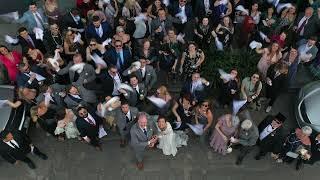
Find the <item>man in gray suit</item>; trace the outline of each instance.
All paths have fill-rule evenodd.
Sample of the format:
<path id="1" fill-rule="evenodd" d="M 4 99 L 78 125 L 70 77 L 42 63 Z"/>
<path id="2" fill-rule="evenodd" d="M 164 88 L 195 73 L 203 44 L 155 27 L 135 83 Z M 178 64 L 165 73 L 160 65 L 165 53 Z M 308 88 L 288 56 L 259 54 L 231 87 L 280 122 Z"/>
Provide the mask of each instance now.
<path id="1" fill-rule="evenodd" d="M 139 112 L 141 113 L 138 113 L 138 118 L 137 123 L 133 125 L 130 131 L 131 139 L 131 145 L 134 151 L 137 162 L 137 168 L 142 171 L 144 164 L 143 166 L 143 161 L 144 155 L 146 148 L 153 148 L 156 143 L 158 139 L 156 135 L 157 131 L 156 126 L 154 122 L 150 120 L 148 122 L 147 118 L 147 114 L 143 112 Z"/>
<path id="2" fill-rule="evenodd" d="M 157 77 L 156 73 L 154 69 L 151 65 L 147 65 L 146 62 L 147 62 L 145 58 L 144 57 L 140 57 L 140 60 L 141 66 L 138 70 L 135 66 L 132 66 L 127 69 L 123 72 L 123 76 L 128 76 L 132 74 L 135 74 L 138 79 L 138 81 L 144 84 L 147 90 L 148 91 L 154 87 L 157 81 Z"/>
<path id="3" fill-rule="evenodd" d="M 133 106 L 139 108 L 137 109 L 142 109 L 144 100 L 147 94 L 147 91 L 143 83 L 139 83 L 137 76 L 133 74 L 132 76 L 131 74 L 129 81 L 130 81 L 130 85 L 133 89 L 135 91 L 131 92 L 133 91 L 118 90 L 124 92 L 124 94 L 123 92 L 125 98 L 128 102 L 130 106 Z"/>
<path id="4" fill-rule="evenodd" d="M 73 56 L 73 62 L 71 62 L 65 67 L 63 69 L 57 70 L 57 73 L 60 75 L 64 75 L 68 73 L 69 73 L 70 82 L 75 82 L 77 86 L 80 86 L 87 83 L 91 82 L 95 80 L 96 76 L 95 70 L 92 65 L 85 63 L 84 67 L 83 67 L 82 71 L 79 72 L 71 70 L 70 69 L 73 65 L 83 63 L 83 61 L 82 57 L 80 53 L 78 53 Z"/>
<path id="5" fill-rule="evenodd" d="M 47 17 L 45 16 L 43 11 L 41 10 L 43 9 L 38 9 L 36 4 L 37 3 L 33 2 L 29 4 L 29 10 L 24 13 L 23 15 L 17 22 L 21 24 L 21 23 L 25 23 L 29 32 L 33 32 L 33 31 L 35 27 L 39 28 L 43 30 L 47 27 L 48 23 Z"/>
<path id="6" fill-rule="evenodd" d="M 116 109 L 116 113 L 117 125 L 121 137 L 120 142 L 120 147 L 123 148 L 125 147 L 130 137 L 129 138 L 131 128 L 136 122 L 136 118 L 138 113 L 138 109 L 134 107 L 129 106 L 129 104 L 127 101 L 123 100 L 122 102 L 121 100 L 121 104 L 120 108 Z"/>
<path id="7" fill-rule="evenodd" d="M 44 85 L 41 87 L 40 88 L 40 92 L 36 99 L 37 102 L 39 103 L 45 101 L 46 103 L 46 99 L 49 100 L 49 105 L 51 109 L 57 110 L 64 106 L 63 99 L 63 98 L 65 95 L 65 85 L 55 84 L 49 85 L 51 86 Z"/>
<path id="8" fill-rule="evenodd" d="M 241 164 L 243 159 L 254 147 L 259 137 L 259 132 L 257 127 L 251 120 L 247 119 L 241 123 L 241 127 L 239 133 L 239 138 L 237 139 L 233 137 L 230 138 L 230 142 L 233 144 L 239 144 L 240 146 L 240 153 L 237 158 L 236 165 L 240 165 Z"/>
<path id="9" fill-rule="evenodd" d="M 181 24 L 181 20 L 177 19 L 179 18 L 174 18 L 170 16 L 166 16 L 166 13 L 164 9 L 159 9 L 158 12 L 158 17 L 152 20 L 151 23 L 151 36 L 153 36 L 157 33 L 163 33 L 163 35 L 167 35 L 167 32 L 168 30 L 173 28 L 173 23 L 179 24 L 180 22 Z"/>
<path id="10" fill-rule="evenodd" d="M 317 37 L 315 36 L 311 36 L 308 40 L 302 39 L 302 40 L 298 42 L 299 47 L 298 50 L 299 54 L 299 58 L 300 62 L 301 62 L 307 65 L 311 63 L 316 57 L 318 50 L 317 46 L 316 48 Z"/>
<path id="11" fill-rule="evenodd" d="M 95 91 L 89 90 L 87 89 L 82 86 L 77 86 L 74 82 L 72 85 L 68 87 L 66 97 L 65 95 L 64 101 L 67 107 L 74 110 L 81 106 L 88 106 L 90 105 L 95 106 L 95 103 L 97 103 L 97 98 L 94 92 Z"/>
<path id="12" fill-rule="evenodd" d="M 298 17 L 296 26 L 294 27 L 299 39 L 303 38 L 306 39 L 312 36 L 316 35 L 317 31 L 317 18 L 314 14 L 313 16 L 313 11 L 314 11 L 312 7 L 308 7 L 307 9 L 306 7 L 304 14 Z"/>

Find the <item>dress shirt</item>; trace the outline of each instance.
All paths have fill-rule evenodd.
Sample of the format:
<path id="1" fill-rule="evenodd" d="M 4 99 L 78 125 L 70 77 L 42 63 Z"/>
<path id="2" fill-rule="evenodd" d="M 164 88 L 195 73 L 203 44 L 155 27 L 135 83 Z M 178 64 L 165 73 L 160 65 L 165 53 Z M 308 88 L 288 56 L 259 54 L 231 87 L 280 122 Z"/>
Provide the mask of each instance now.
<path id="1" fill-rule="evenodd" d="M 79 95 L 75 95 L 71 94 L 69 95 L 77 99 L 82 99 Z"/>
<path id="2" fill-rule="evenodd" d="M 271 124 L 267 126 L 260 134 L 259 139 L 262 140 L 275 130 L 275 129 L 272 128 Z"/>
<path id="3" fill-rule="evenodd" d="M 126 115 L 126 116 L 131 122 L 131 114 L 130 110 L 129 110 Z"/>
<path id="4" fill-rule="evenodd" d="M 103 36 L 103 30 L 101 24 L 97 29 L 95 26 L 95 29 L 97 33 L 100 38 Z"/>
<path id="5" fill-rule="evenodd" d="M 34 12 L 36 13 L 33 13 L 33 15 L 35 19 L 38 29 L 39 28 L 43 30 L 44 29 L 43 24 L 44 24 L 43 20 L 41 16 L 38 12 Z"/>
<path id="6" fill-rule="evenodd" d="M 299 33 L 300 36 L 302 36 L 304 32 L 304 28 L 306 25 L 308 22 L 308 20 L 309 18 L 305 16 L 299 21 L 298 26 L 297 30 L 298 29 L 300 29 L 303 24 L 304 27 L 302 27 L 301 31 Z M 307 22 L 304 22 L 305 21 Z"/>
<path id="7" fill-rule="evenodd" d="M 118 88 L 121 83 L 121 80 L 119 74 L 118 73 L 114 76 L 111 75 L 111 76 L 113 79 L 113 84 L 114 86 L 112 95 L 117 96 L 115 95 L 119 95 Z"/>
<path id="8" fill-rule="evenodd" d="M 145 65 L 143 68 L 140 68 L 142 77 L 143 79 L 145 77 L 146 69 Z"/>
<path id="9" fill-rule="evenodd" d="M 93 123 L 95 126 L 96 124 L 96 122 L 94 118 L 88 113 L 88 116 L 85 118 L 84 118 L 88 123 L 92 124 Z M 90 121 L 91 120 L 93 122 L 90 122 Z M 90 119 L 90 120 L 89 120 L 89 119 Z"/>
<path id="10" fill-rule="evenodd" d="M 134 87 L 132 88 L 135 89 L 137 93 L 141 92 L 139 90 L 139 86 L 137 85 Z"/>
<path id="11" fill-rule="evenodd" d="M 4 141 L 5 143 L 8 144 L 9 146 L 15 149 L 14 145 L 17 146 L 19 148 L 21 147 L 18 144 L 13 138 L 11 141 L 7 141 L 7 142 Z M 13 145 L 14 144 L 14 145 Z"/>

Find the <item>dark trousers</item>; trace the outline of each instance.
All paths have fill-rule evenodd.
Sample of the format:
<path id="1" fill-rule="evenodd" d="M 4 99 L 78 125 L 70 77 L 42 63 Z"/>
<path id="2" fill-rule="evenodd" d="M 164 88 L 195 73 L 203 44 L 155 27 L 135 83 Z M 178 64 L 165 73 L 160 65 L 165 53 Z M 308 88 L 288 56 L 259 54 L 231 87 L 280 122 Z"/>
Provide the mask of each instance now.
<path id="1" fill-rule="evenodd" d="M 255 146 L 246 146 L 240 145 L 240 152 L 237 158 L 237 160 L 241 162 L 248 153 L 251 152 L 254 147 Z"/>
<path id="2" fill-rule="evenodd" d="M 89 137 L 90 139 L 90 144 L 95 147 L 99 147 L 100 145 L 99 138 L 97 137 Z"/>

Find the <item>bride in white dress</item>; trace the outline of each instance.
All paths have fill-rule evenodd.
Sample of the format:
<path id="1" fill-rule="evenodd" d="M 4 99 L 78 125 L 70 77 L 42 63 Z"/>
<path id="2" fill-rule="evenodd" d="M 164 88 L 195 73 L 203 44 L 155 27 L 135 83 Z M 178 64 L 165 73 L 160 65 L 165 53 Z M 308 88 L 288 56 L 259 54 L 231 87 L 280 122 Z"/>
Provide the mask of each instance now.
<path id="1" fill-rule="evenodd" d="M 183 146 L 183 145 L 186 146 L 187 144 L 188 136 L 182 131 L 178 131 L 174 132 L 169 122 L 166 122 L 166 119 L 163 117 L 159 117 L 158 120 L 157 124 L 159 143 L 157 147 L 157 148 L 162 149 L 164 155 L 171 155 L 175 156 L 177 152 L 177 148 Z"/>

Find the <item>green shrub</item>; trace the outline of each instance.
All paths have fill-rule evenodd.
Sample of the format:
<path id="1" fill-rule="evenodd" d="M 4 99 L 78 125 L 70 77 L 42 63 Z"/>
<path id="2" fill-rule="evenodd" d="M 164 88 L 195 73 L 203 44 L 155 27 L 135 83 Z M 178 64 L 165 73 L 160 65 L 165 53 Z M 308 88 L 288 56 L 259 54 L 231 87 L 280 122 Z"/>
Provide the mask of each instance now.
<path id="1" fill-rule="evenodd" d="M 255 72 L 257 72 L 257 64 L 261 56 L 258 55 L 255 51 L 249 50 L 250 51 L 244 50 L 230 50 L 220 51 L 210 50 L 205 52 L 206 56 L 205 61 L 202 67 L 202 76 L 208 80 L 213 83 L 211 88 L 217 88 L 219 83 L 221 83 L 220 74 L 219 76 L 218 69 L 220 68 L 229 73 L 231 69 L 236 68 L 238 72 L 241 79 L 250 76 Z"/>

